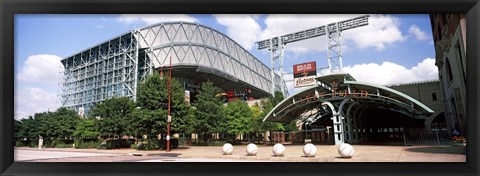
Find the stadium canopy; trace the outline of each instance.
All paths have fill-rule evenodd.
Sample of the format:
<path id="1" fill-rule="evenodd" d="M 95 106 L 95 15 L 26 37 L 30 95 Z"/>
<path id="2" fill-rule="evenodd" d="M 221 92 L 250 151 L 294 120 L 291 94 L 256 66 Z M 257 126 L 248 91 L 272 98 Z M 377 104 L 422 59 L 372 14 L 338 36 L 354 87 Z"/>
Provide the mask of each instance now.
<path id="1" fill-rule="evenodd" d="M 409 117 L 416 119 L 422 119 L 434 113 L 430 108 L 413 98 L 405 94 L 390 88 L 384 86 L 361 82 L 356 81 L 349 73 L 340 73 L 323 76 L 315 77 L 317 83 L 315 86 L 303 88 L 301 91 L 285 99 L 272 109 L 263 120 L 273 122 L 288 123 L 295 120 L 300 120 L 307 124 L 311 124 L 322 118 L 332 118 L 335 137 L 335 144 L 340 144 L 344 142 L 345 129 L 357 128 L 353 122 L 361 114 L 351 110 L 355 107 L 377 108 L 397 112 Z"/>

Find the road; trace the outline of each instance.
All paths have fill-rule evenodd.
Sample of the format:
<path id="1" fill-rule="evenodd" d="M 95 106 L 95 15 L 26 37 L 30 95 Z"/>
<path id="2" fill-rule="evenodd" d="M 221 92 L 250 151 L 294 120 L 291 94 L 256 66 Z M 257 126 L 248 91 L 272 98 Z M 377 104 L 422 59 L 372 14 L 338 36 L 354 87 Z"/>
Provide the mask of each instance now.
<path id="1" fill-rule="evenodd" d="M 172 158 L 168 159 L 160 159 L 144 160 L 138 161 L 141 162 L 252 162 L 252 160 L 231 159 L 226 159 L 212 158 Z M 265 160 L 256 160 L 253 162 L 273 162 L 275 161 Z"/>
<path id="2" fill-rule="evenodd" d="M 272 156 L 272 146 L 262 145 L 258 145 L 258 152 L 256 156 L 247 156 L 245 149 L 246 145 L 235 145 L 232 155 L 223 155 L 222 146 L 191 146 L 178 148 L 167 153 L 165 150 L 141 151 L 133 149 L 118 149 L 112 150 L 90 149 L 56 148 L 46 148 L 42 149 L 23 147 L 15 148 L 15 161 L 42 162 L 242 162 L 247 161 L 260 162 L 264 161 L 277 162 L 466 162 L 465 147 L 453 146 L 411 146 L 353 145 L 355 152 L 354 157 L 348 159 L 340 158 L 338 152 L 338 147 L 333 145 L 317 145 L 317 153 L 315 157 L 304 157 L 303 150 L 304 145 L 285 145 L 286 151 L 284 157 L 276 157 Z M 141 154 L 141 156 L 132 156 L 133 153 Z"/>
<path id="3" fill-rule="evenodd" d="M 95 157 L 102 156 L 114 156 L 125 155 L 123 154 L 108 154 L 98 153 L 76 152 L 65 152 L 53 151 L 31 150 L 15 150 L 14 157 L 14 161 L 26 161 L 41 160 L 52 159 L 71 158 L 92 157 L 97 156 Z"/>
<path id="4" fill-rule="evenodd" d="M 59 151 L 37 150 L 28 150 L 16 149 L 14 157 L 16 162 L 251 162 L 251 160 L 233 159 L 211 158 L 179 158 L 174 155 L 164 155 L 142 156 L 134 156 L 131 154 L 109 154 L 93 152 L 75 152 Z M 273 162 L 268 160 L 255 160 L 255 162 Z"/>

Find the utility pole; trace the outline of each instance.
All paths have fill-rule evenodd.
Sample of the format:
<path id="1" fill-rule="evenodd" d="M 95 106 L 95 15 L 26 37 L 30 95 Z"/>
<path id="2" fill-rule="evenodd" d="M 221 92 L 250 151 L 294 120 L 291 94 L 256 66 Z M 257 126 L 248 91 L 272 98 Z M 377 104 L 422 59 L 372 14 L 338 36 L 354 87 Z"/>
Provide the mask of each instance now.
<path id="1" fill-rule="evenodd" d="M 167 139 L 167 152 L 170 152 L 170 137 L 171 119 L 171 89 L 172 73 L 172 69 L 171 56 L 170 59 L 170 67 L 168 83 L 167 91 L 168 95 L 168 115 L 167 119 L 168 125 L 166 141 Z"/>

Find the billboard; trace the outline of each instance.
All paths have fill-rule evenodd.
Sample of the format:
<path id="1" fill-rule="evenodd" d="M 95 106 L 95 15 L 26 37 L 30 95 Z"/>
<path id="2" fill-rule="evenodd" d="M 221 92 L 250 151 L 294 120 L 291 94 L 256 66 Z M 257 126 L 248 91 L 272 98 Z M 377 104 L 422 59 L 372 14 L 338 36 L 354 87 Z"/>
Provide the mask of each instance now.
<path id="1" fill-rule="evenodd" d="M 316 75 L 316 62 L 307 62 L 309 63 L 305 63 L 293 65 L 294 77 L 294 86 L 295 88 L 300 87 L 315 85 L 316 83 L 315 79 Z"/>

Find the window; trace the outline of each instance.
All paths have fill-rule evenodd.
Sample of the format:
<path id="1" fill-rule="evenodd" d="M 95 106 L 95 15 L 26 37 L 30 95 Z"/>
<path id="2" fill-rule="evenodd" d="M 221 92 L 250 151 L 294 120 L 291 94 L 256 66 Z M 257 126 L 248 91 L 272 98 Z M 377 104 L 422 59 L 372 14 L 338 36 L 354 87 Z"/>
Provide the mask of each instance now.
<path id="1" fill-rule="evenodd" d="M 437 101 L 437 99 L 436 92 L 435 92 L 433 93 L 432 94 L 432 99 L 433 101 Z"/>

